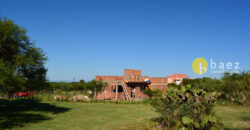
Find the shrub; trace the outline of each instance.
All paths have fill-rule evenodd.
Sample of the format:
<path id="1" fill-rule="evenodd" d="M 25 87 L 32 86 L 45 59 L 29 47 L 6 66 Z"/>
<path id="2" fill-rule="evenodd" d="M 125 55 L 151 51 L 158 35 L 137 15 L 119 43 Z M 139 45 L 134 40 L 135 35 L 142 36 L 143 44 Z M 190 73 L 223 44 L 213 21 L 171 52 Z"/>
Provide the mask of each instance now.
<path id="1" fill-rule="evenodd" d="M 147 97 L 148 95 L 150 99 L 155 96 L 160 95 L 164 94 L 163 93 L 163 91 L 158 89 L 145 88 L 147 89 L 143 90 L 143 93 L 147 95 Z"/>
<path id="2" fill-rule="evenodd" d="M 221 129 L 223 126 L 222 122 L 216 117 L 214 112 L 212 110 L 216 97 L 216 93 L 213 93 L 209 94 L 204 91 L 200 89 L 191 89 L 191 85 L 186 87 L 182 86 L 177 88 L 169 87 L 166 92 L 166 95 L 163 95 L 153 98 L 151 104 L 160 115 L 161 116 L 153 121 L 157 121 L 164 129 L 165 127 L 169 128 L 180 129 L 178 128 L 199 129 Z"/>
<path id="3" fill-rule="evenodd" d="M 207 77 L 195 79 L 184 79 L 182 83 L 182 85 L 188 85 L 188 84 L 192 85 L 192 88 L 201 89 L 205 90 L 207 92 L 216 92 L 220 93 L 220 97 L 219 95 L 218 98 L 223 104 L 231 104 L 246 105 L 250 105 L 250 71 L 244 71 L 240 73 L 230 73 L 228 72 L 224 73 L 224 74 L 221 79 L 215 79 Z M 169 84 L 169 86 L 176 87 L 180 87 L 177 85 L 173 84 Z"/>

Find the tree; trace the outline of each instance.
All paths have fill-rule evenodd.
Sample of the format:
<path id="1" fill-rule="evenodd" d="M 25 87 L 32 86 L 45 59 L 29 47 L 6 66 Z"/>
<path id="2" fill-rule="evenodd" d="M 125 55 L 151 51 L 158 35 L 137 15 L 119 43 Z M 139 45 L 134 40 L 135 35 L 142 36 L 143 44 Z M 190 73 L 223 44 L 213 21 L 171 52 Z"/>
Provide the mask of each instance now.
<path id="1" fill-rule="evenodd" d="M 92 90 L 90 91 L 94 92 L 94 99 L 96 99 L 96 92 L 103 90 L 107 85 L 107 83 L 106 83 L 101 80 L 92 80 L 88 82 L 87 85 L 87 89 Z"/>
<path id="2" fill-rule="evenodd" d="M 208 92 L 212 92 L 217 91 L 221 89 L 221 84 L 222 84 L 221 80 L 209 78 L 210 77 L 202 77 L 204 78 L 192 79 L 184 79 L 182 83 L 184 85 L 191 85 L 193 88 L 202 89 Z"/>
<path id="3" fill-rule="evenodd" d="M 147 95 L 147 97 L 148 95 L 150 99 L 155 96 L 162 95 L 164 94 L 163 91 L 162 91 L 158 89 L 145 88 L 147 89 L 143 90 L 143 93 Z"/>
<path id="4" fill-rule="evenodd" d="M 250 72 L 248 71 L 244 72 L 238 73 L 232 73 L 226 72 L 221 79 L 214 79 L 206 77 L 198 79 L 184 79 L 182 83 L 182 85 L 191 85 L 193 89 L 194 88 L 198 89 L 202 89 L 208 92 L 215 92 L 215 91 L 219 93 L 218 99 L 229 102 L 230 103 L 235 103 L 239 104 L 248 105 L 250 102 Z M 171 86 L 171 84 L 168 85 Z"/>
<path id="5" fill-rule="evenodd" d="M 0 79 L 1 77 L 0 84 L 0 88 L 1 92 L 7 92 L 9 98 L 10 97 L 11 97 L 14 91 L 18 91 L 24 89 L 24 85 L 23 85 L 25 81 L 23 77 L 19 76 L 19 74 L 15 74 L 13 67 L 10 66 L 3 63 L 1 59 L 0 61 Z"/>
<path id="6" fill-rule="evenodd" d="M 222 76 L 223 83 L 222 87 L 222 91 L 224 94 L 227 100 L 231 101 L 232 103 L 236 103 L 245 105 L 249 102 L 250 98 L 250 73 L 249 71 L 247 72 L 235 73 L 229 74 L 231 73 L 225 73 L 223 77 Z"/>
<path id="7" fill-rule="evenodd" d="M 79 86 L 78 89 L 80 90 L 81 94 L 84 89 L 85 89 L 86 85 L 84 80 L 83 79 L 79 81 Z"/>
<path id="8" fill-rule="evenodd" d="M 95 91 L 96 84 L 96 81 L 94 80 L 90 80 L 92 81 L 87 82 L 86 86 L 87 90 L 91 90 L 89 91 L 93 92 Z M 94 93 L 94 95 L 95 95 L 95 94 Z"/>
<path id="9" fill-rule="evenodd" d="M 0 90 L 3 92 L 7 92 L 10 98 L 14 91 L 25 90 L 38 90 L 49 84 L 46 83 L 46 74 L 47 70 L 44 66 L 45 62 L 47 59 L 44 53 L 41 48 L 36 48 L 33 42 L 32 43 L 26 33 L 25 29 L 20 27 L 12 21 L 8 19 L 4 18 L 0 18 L 0 73 L 0 77 L 2 77 L 0 81 Z"/>

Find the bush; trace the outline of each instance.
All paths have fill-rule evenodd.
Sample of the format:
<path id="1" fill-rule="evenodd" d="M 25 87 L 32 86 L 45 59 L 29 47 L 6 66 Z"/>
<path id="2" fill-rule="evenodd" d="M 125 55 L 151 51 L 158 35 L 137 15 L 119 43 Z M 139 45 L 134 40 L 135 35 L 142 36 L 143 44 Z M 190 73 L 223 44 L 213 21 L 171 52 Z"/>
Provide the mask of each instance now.
<path id="1" fill-rule="evenodd" d="M 150 99 L 155 96 L 160 95 L 164 94 L 163 93 L 163 91 L 158 89 L 145 88 L 147 89 L 143 90 L 143 93 L 147 95 L 147 97 L 148 95 Z"/>
<path id="2" fill-rule="evenodd" d="M 181 128 L 196 129 L 222 129 L 223 125 L 221 121 L 216 117 L 214 112 L 212 110 L 214 102 L 215 104 L 216 97 L 216 93 L 213 93 L 209 94 L 204 91 L 200 89 L 191 89 L 191 85 L 186 87 L 182 86 L 177 88 L 169 87 L 166 92 L 166 95 L 163 95 L 153 98 L 151 104 L 160 115 L 160 117 L 153 120 L 158 122 L 162 128 L 172 128 L 177 129 Z"/>

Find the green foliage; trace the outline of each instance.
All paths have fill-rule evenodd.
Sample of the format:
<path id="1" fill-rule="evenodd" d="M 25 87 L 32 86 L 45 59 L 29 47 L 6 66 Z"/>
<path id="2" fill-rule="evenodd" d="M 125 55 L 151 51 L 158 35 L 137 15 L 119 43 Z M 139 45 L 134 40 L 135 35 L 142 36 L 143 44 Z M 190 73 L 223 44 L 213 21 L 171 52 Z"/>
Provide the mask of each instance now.
<path id="1" fill-rule="evenodd" d="M 78 87 L 78 90 L 82 91 L 86 88 L 86 84 L 84 80 L 80 80 Z"/>
<path id="2" fill-rule="evenodd" d="M 224 98 L 230 101 L 230 102 L 239 104 L 248 105 L 250 104 L 250 72 L 249 71 L 247 72 L 229 74 L 231 73 L 225 73 L 222 79 L 223 80 L 222 89 L 223 94 Z"/>
<path id="3" fill-rule="evenodd" d="M 178 85 L 175 83 L 170 83 L 169 82 L 168 87 L 180 87 L 180 85 Z M 183 80 L 185 80 L 184 78 Z"/>
<path id="4" fill-rule="evenodd" d="M 13 67 L 9 65 L 7 65 L 0 60 L 0 85 L 1 89 L 0 87 L 1 92 L 8 92 L 9 97 L 10 97 L 12 93 L 16 90 L 16 91 L 24 89 L 24 86 L 23 85 L 25 81 L 23 77 L 22 77 L 17 74 L 14 73 L 15 69 L 13 69 Z"/>
<path id="5" fill-rule="evenodd" d="M 93 93 L 94 91 L 94 96 L 93 94 L 95 100 L 96 98 L 96 92 L 103 90 L 108 84 L 107 83 L 102 81 L 103 80 L 91 80 L 91 81 L 87 83 L 87 89 L 92 91 Z"/>
<path id="6" fill-rule="evenodd" d="M 163 127 L 179 129 L 179 128 L 198 129 L 209 129 L 213 128 L 215 129 L 219 129 L 223 127 L 223 125 L 216 117 L 212 109 L 216 99 L 216 93 L 211 93 L 209 94 L 204 91 L 201 89 L 193 89 L 190 85 L 186 87 L 183 86 L 179 87 L 169 87 L 166 92 L 166 95 L 160 95 L 152 100 L 152 105 L 155 109 L 160 115 L 160 117 L 156 119 L 161 125 Z"/>
<path id="7" fill-rule="evenodd" d="M 96 86 L 96 80 L 92 80 L 88 82 L 87 81 L 86 88 L 89 90 L 94 91 Z"/>
<path id="8" fill-rule="evenodd" d="M 191 85 L 193 89 L 194 88 L 198 89 L 202 89 L 210 93 L 214 92 L 218 92 L 220 96 L 218 96 L 218 100 L 219 99 L 223 102 L 234 103 L 244 105 L 249 105 L 250 103 L 250 72 L 248 71 L 249 72 L 233 73 L 225 73 L 223 77 L 220 79 L 214 79 L 206 77 L 199 79 L 184 79 L 182 83 L 182 85 Z M 174 87 L 178 87 L 178 85 L 174 85 Z"/>
<path id="9" fill-rule="evenodd" d="M 107 83 L 106 83 L 101 80 L 92 80 L 86 83 L 88 84 L 86 85 L 87 89 L 91 90 L 92 91 L 101 91 L 103 89 L 107 86 Z"/>
<path id="10" fill-rule="evenodd" d="M 153 95 L 153 90 L 149 88 L 145 88 L 147 89 L 143 90 L 143 93 L 150 97 L 151 99 Z"/>
<path id="11" fill-rule="evenodd" d="M 158 89 L 145 88 L 147 89 L 143 90 L 143 93 L 149 96 L 149 98 L 151 98 L 158 95 L 162 95 L 163 93 L 164 92 Z"/>
<path id="12" fill-rule="evenodd" d="M 184 79 L 182 83 L 184 85 L 190 85 L 193 87 L 191 88 L 202 89 L 207 92 L 221 91 L 222 87 L 221 89 L 222 82 L 221 80 L 209 78 L 210 77 L 203 77 L 205 78 L 197 79 Z"/>
<path id="13" fill-rule="evenodd" d="M 51 82 L 49 83 L 50 85 L 50 90 L 59 91 L 64 91 L 66 92 L 71 91 L 75 91 L 84 90 L 84 88 L 81 88 L 81 84 L 78 82 Z M 85 82 L 83 85 L 85 86 Z"/>
<path id="14" fill-rule="evenodd" d="M 44 66 L 46 59 L 45 55 L 41 49 L 34 46 L 34 43 L 31 42 L 26 34 L 26 30 L 13 23 L 13 21 L 6 19 L 0 19 L 0 74 L 1 79 L 0 82 L 0 91 L 9 93 L 8 94 L 11 98 L 12 93 L 16 91 L 23 90 L 36 90 L 44 88 L 44 86 L 47 86 L 46 81 L 46 73 L 47 71 Z"/>
<path id="15" fill-rule="evenodd" d="M 59 92 L 59 94 L 71 92 L 75 92 L 80 91 L 81 95 L 82 93 L 86 93 L 84 94 L 91 97 L 96 95 L 91 94 L 87 94 L 88 89 L 89 90 L 96 93 L 96 92 L 100 91 L 106 87 L 107 85 L 107 83 L 106 83 L 101 80 L 92 80 L 88 82 L 83 81 L 85 80 L 81 80 L 78 82 L 50 82 L 50 88 L 46 89 L 51 91 L 53 90 L 55 94 L 55 92 Z M 68 94 L 64 95 L 67 96 L 67 95 Z"/>

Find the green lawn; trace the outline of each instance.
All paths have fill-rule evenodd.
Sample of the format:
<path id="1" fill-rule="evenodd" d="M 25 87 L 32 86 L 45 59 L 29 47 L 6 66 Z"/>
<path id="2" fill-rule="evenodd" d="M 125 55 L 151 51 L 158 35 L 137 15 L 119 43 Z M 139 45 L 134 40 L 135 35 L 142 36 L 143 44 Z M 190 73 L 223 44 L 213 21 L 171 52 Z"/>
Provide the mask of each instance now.
<path id="1" fill-rule="evenodd" d="M 246 129 L 250 130 L 250 106 L 216 106 L 215 109 L 216 114 L 221 118 L 225 126 L 225 129 Z"/>
<path id="2" fill-rule="evenodd" d="M 11 101 L 5 100 L 0 100 L 0 129 L 67 129 L 132 129 L 139 129 L 143 128 L 145 123 L 151 118 L 158 116 L 154 111 L 150 105 L 138 104 L 116 104 L 86 103 L 55 102 L 43 103 L 32 101 L 26 102 L 28 101 L 18 100 Z M 216 106 L 215 109 L 218 116 L 222 118 L 226 128 L 243 129 L 250 129 L 250 107 L 240 106 Z"/>
<path id="3" fill-rule="evenodd" d="M 151 117 L 156 115 L 149 106 L 142 105 L 120 104 L 98 104 L 76 103 L 59 103 L 56 105 L 61 106 L 66 106 L 72 109 L 68 112 L 56 115 L 50 114 L 49 116 L 54 119 L 52 120 L 48 120 L 38 124 L 33 124 L 23 128 L 26 129 L 34 129 L 32 128 L 38 129 L 51 128 L 60 129 L 64 128 L 68 129 L 69 128 L 76 129 L 80 128 L 93 129 L 124 129 L 138 125 L 151 118 Z"/>
<path id="4" fill-rule="evenodd" d="M 27 129 L 135 129 L 138 127 L 143 127 L 143 124 L 151 118 L 157 116 L 157 115 L 149 105 L 139 104 L 118 104 L 84 103 L 57 102 L 52 102 L 48 104 L 46 103 L 35 103 L 31 104 L 31 107 L 19 106 L 26 110 L 15 112 L 18 113 L 22 112 L 21 117 L 19 114 L 9 115 L 14 110 L 6 110 L 10 113 L 1 120 L 0 116 L 0 128 Z M 14 103 L 11 108 L 18 106 L 18 104 Z M 32 121 L 28 119 L 28 116 L 33 116 Z M 28 104 L 27 102 L 22 104 Z"/>

